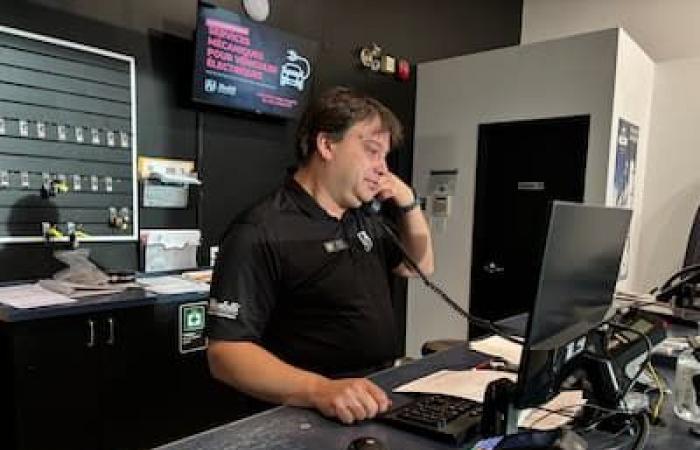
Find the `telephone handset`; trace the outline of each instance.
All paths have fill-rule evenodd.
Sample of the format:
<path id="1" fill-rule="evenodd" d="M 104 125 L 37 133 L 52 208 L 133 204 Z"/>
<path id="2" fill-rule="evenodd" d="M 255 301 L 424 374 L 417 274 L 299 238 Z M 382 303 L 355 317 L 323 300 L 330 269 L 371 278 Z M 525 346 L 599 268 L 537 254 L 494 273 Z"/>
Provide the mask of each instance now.
<path id="1" fill-rule="evenodd" d="M 421 207 L 420 199 L 415 190 L 411 188 L 413 195 L 413 201 L 407 205 L 397 205 L 394 200 L 381 200 L 376 197 L 364 204 L 363 203 L 362 209 L 366 211 L 367 213 L 375 215 L 380 213 L 385 201 L 392 201 L 392 209 L 399 215 L 403 215 L 417 207 Z"/>
<path id="2" fill-rule="evenodd" d="M 675 298 L 677 306 L 686 307 L 692 305 L 700 282 L 700 264 L 695 264 L 684 268 L 674 274 L 660 287 L 656 296 L 657 300 L 664 301 L 669 301 Z"/>
<path id="3" fill-rule="evenodd" d="M 362 209 L 363 209 L 368 213 L 372 215 L 376 215 L 380 213 L 382 209 L 382 201 L 375 197 L 367 203 L 363 204 Z"/>

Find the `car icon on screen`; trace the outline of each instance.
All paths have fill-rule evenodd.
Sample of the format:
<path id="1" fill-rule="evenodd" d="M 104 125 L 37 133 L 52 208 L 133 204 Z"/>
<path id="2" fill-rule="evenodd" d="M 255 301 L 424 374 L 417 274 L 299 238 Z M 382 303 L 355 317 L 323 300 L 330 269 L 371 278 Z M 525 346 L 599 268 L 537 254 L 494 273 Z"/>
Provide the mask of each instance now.
<path id="1" fill-rule="evenodd" d="M 287 52 L 287 61 L 281 66 L 279 86 L 288 86 L 293 87 L 300 91 L 303 91 L 305 82 L 309 78 L 311 71 L 310 63 L 307 59 L 299 55 L 294 49 L 289 49 Z"/>

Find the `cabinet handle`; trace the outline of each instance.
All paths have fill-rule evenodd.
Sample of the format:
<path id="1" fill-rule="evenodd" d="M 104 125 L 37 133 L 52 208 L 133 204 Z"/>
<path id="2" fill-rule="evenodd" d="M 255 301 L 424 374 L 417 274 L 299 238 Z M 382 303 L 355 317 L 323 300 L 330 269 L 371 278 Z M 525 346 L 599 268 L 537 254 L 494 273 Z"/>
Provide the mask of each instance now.
<path id="1" fill-rule="evenodd" d="M 89 338 L 87 343 L 87 347 L 90 348 L 94 347 L 95 343 L 95 328 L 94 321 L 90 319 L 89 321 L 88 319 L 89 334 Z"/>
<path id="2" fill-rule="evenodd" d="M 109 327 L 109 334 L 106 343 L 109 345 L 114 345 L 115 341 L 115 334 L 114 321 L 111 317 L 107 319 Z"/>

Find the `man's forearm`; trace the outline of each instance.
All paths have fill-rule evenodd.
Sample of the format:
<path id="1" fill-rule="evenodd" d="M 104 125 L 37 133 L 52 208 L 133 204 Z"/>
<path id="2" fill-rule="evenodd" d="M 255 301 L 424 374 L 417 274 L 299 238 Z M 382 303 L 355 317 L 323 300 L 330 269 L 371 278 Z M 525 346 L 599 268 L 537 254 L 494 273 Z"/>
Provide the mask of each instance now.
<path id="1" fill-rule="evenodd" d="M 299 369 L 284 362 L 257 344 L 246 342 L 211 341 L 208 350 L 209 368 L 216 378 L 252 396 L 272 403 L 315 408 L 328 417 L 335 417 L 347 424 L 374 417 L 380 412 L 386 412 L 390 405 L 390 401 L 385 392 L 369 380 L 362 378 L 355 378 L 332 380 L 317 374 Z"/>
<path id="2" fill-rule="evenodd" d="M 256 398 L 273 403 L 306 407 L 313 406 L 311 400 L 312 394 L 318 384 L 328 380 L 317 374 L 299 369 L 282 361 L 266 350 L 258 345 L 250 342 L 236 342 L 214 341 L 209 344 L 208 355 L 210 369 L 214 377 Z"/>
<path id="3" fill-rule="evenodd" d="M 405 248 L 409 255 L 418 265 L 421 270 L 426 274 L 431 274 L 434 269 L 434 261 L 432 243 L 429 227 L 422 211 L 419 207 L 416 207 L 405 213 L 399 220 L 400 238 Z M 416 275 L 413 272 L 402 264 L 399 268 L 399 275 L 410 276 Z"/>

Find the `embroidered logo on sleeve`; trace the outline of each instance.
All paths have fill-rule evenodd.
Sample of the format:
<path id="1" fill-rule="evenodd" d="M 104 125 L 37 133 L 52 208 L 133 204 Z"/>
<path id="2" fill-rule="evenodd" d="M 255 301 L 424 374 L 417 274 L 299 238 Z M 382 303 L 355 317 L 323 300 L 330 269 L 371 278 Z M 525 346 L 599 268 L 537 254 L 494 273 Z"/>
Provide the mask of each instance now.
<path id="1" fill-rule="evenodd" d="M 229 319 L 236 320 L 238 316 L 241 305 L 237 302 L 233 301 L 218 301 L 217 299 L 211 298 L 209 302 L 208 310 L 208 314 L 211 315 Z"/>

